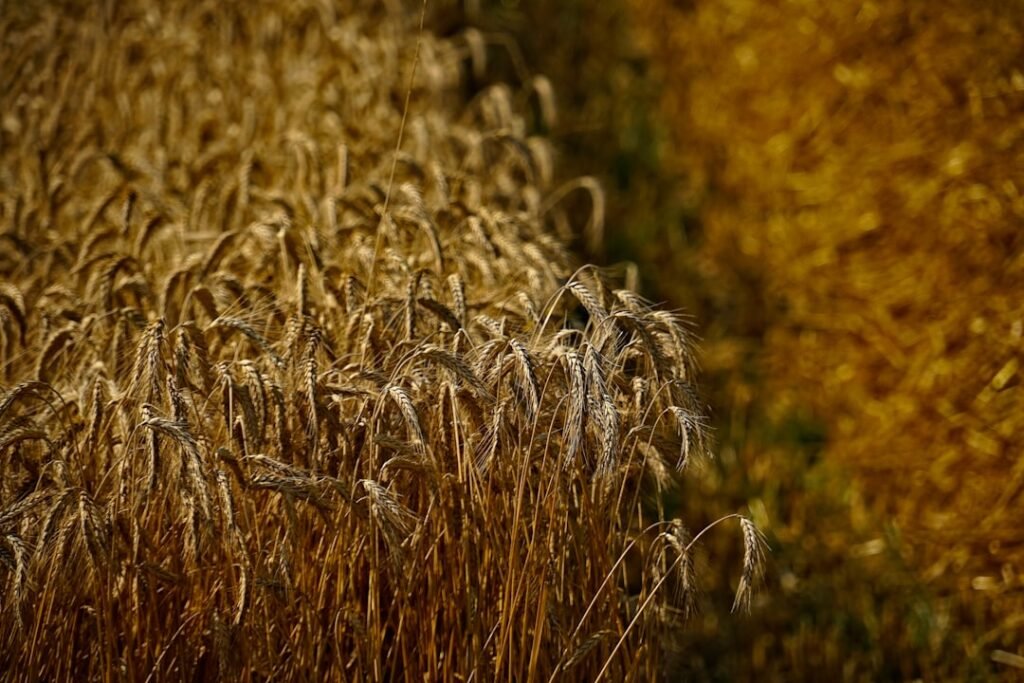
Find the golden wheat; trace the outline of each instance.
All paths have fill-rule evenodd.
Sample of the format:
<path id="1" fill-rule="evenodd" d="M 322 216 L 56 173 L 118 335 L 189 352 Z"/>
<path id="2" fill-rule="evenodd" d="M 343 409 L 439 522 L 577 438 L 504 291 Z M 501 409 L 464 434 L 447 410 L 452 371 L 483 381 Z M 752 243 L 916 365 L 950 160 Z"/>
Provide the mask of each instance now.
<path id="1" fill-rule="evenodd" d="M 85 8 L 69 3 L 8 7 L 3 12 L 0 277 L 0 396 L 0 576 L 4 576 L 0 669 L 19 680 L 199 679 L 482 680 L 590 679 L 649 680 L 660 672 L 679 593 L 693 602 L 692 540 L 666 518 L 649 478 L 665 483 L 672 464 L 708 450 L 686 331 L 680 321 L 608 286 L 592 268 L 578 271 L 556 232 L 571 223 L 561 198 L 580 187 L 594 199 L 586 234 L 594 242 L 603 230 L 603 195 L 592 179 L 552 186 L 550 150 L 517 113 L 527 97 L 539 96 L 547 120 L 554 117 L 550 86 L 533 78 L 521 92 L 498 85 L 465 100 L 465 71 L 485 68 L 486 53 L 471 31 L 447 40 L 434 37 L 394 3 L 151 3 L 136 1 Z M 662 554 L 653 540 L 673 528 L 664 574 L 645 572 L 631 588 L 623 562 L 636 548 Z M 762 562 L 755 531 L 741 521 L 747 551 L 736 600 L 743 602 Z"/>

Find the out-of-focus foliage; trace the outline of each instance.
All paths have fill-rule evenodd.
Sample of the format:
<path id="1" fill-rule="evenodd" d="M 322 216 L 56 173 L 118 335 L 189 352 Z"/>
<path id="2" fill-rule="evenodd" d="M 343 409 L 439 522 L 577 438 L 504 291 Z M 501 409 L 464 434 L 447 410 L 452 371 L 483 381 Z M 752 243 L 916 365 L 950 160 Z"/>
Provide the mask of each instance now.
<path id="1" fill-rule="evenodd" d="M 678 662 L 690 678 L 796 680 L 982 679 L 1014 673 L 1021 625 L 1013 616 L 1019 585 L 1013 563 L 1015 497 L 1021 478 L 1013 410 L 1021 326 L 1019 238 L 1021 131 L 1020 3 L 682 2 L 522 2 L 486 15 L 511 28 L 530 66 L 552 77 L 564 113 L 554 136 L 570 167 L 589 160 L 604 170 L 608 201 L 610 258 L 633 257 L 646 267 L 648 289 L 695 313 L 703 340 L 701 358 L 719 439 L 720 464 L 678 502 L 685 508 L 714 492 L 725 509 L 748 503 L 761 519 L 774 549 L 768 589 L 750 619 L 726 624 L 710 615 L 691 624 Z M 724 601 L 728 594 L 708 576 L 708 601 Z M 660 96 L 660 112 L 645 110 Z"/>
<path id="2" fill-rule="evenodd" d="M 1024 6 L 1016 2 L 691 2 L 684 5 L 634 0 L 638 28 L 665 81 L 663 113 L 675 131 L 674 163 L 688 178 L 686 201 L 699 208 L 702 230 L 696 266 L 707 286 L 747 290 L 763 314 L 763 392 L 771 396 L 771 412 L 782 415 L 806 404 L 828 429 L 824 458 L 850 467 L 882 514 L 890 515 L 914 554 L 913 564 L 924 585 L 943 596 L 957 594 L 992 629 L 975 643 L 982 654 L 1001 648 L 1020 655 L 1020 579 L 1024 417 L 1018 384 L 1024 322 L 1024 72 Z"/>

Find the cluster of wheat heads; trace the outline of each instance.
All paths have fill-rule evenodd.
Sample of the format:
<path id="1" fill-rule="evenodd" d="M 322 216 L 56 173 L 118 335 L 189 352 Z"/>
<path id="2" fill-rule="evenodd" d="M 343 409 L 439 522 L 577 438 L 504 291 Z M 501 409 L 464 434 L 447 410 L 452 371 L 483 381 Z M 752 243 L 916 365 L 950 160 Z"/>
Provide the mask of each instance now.
<path id="1" fill-rule="evenodd" d="M 693 202 L 701 207 L 700 268 L 722 284 L 750 282 L 750 308 L 772 309 L 759 330 L 769 387 L 779 406 L 809 405 L 829 429 L 828 457 L 853 468 L 872 499 L 900 524 L 923 580 L 942 594 L 962 598 L 967 610 L 989 621 L 974 650 L 1022 666 L 1021 608 L 1024 537 L 1021 532 L 1024 420 L 1019 409 L 1024 275 L 1022 256 L 1024 113 L 1024 7 L 1018 2 L 788 2 L 671 3 L 633 0 L 650 45 L 672 87 L 666 88 L 665 110 L 676 123 L 680 167 L 690 175 Z"/>
<path id="2" fill-rule="evenodd" d="M 590 268 L 574 272 L 556 231 L 576 221 L 552 201 L 550 150 L 516 114 L 537 92 L 495 86 L 466 99 L 464 72 L 487 58 L 474 40 L 435 38 L 399 7 L 310 2 L 138 2 L 6 7 L 2 18 L 0 307 L 0 669 L 17 679 L 273 679 L 424 680 L 650 679 L 657 675 L 667 628 L 693 606 L 695 535 L 663 513 L 657 493 L 708 446 L 692 382 L 689 331 L 674 314 L 650 309 L 636 294 L 608 287 Z M 740 518 L 747 555 L 739 574 L 738 604 L 745 601 L 762 565 L 758 533 Z"/>

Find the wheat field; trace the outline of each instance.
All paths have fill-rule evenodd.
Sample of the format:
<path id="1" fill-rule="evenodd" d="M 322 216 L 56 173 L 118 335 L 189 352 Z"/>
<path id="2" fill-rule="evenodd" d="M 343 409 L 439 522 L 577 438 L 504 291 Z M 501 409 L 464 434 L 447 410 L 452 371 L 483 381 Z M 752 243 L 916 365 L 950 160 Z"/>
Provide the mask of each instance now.
<path id="1" fill-rule="evenodd" d="M 664 673 L 676 629 L 694 607 L 704 533 L 731 535 L 743 562 L 715 564 L 736 586 L 735 608 L 747 605 L 764 563 L 762 537 L 747 517 L 728 514 L 719 528 L 693 528 L 664 509 L 664 493 L 710 452 L 705 413 L 694 383 L 693 330 L 680 315 L 651 307 L 613 272 L 579 265 L 567 246 L 574 238 L 600 242 L 603 194 L 591 180 L 560 180 L 551 147 L 530 121 L 555 115 L 550 86 L 543 77 L 472 90 L 473 76 L 486 72 L 489 46 L 472 30 L 436 37 L 424 6 L 363 2 L 130 2 L 4 4 L 0 29 L 0 580 L 0 668 L 10 680 L 650 680 Z M 587 198 L 588 211 L 571 210 L 567 196 Z"/>

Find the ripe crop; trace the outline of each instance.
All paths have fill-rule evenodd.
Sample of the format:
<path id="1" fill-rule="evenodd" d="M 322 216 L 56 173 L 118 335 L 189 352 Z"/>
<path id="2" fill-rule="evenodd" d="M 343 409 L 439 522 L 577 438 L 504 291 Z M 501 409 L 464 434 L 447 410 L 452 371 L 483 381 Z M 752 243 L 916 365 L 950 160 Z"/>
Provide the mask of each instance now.
<path id="1" fill-rule="evenodd" d="M 575 224 L 600 229 L 600 190 L 589 180 L 555 187 L 549 144 L 530 134 L 519 111 L 549 91 L 498 85 L 465 97 L 465 71 L 485 66 L 473 39 L 434 37 L 396 4 L 141 2 L 5 6 L 2 22 L 0 305 L 0 669 L 15 679 L 84 680 L 274 679 L 391 680 L 650 680 L 660 669 L 670 630 L 694 604 L 696 534 L 664 513 L 660 494 L 709 449 L 703 412 L 695 391 L 690 330 L 676 317 L 613 285 L 593 267 L 577 268 L 558 235 Z M 745 550 L 735 603 L 745 604 L 763 565 L 761 540 L 750 520 L 738 518 Z M 580 189 L 594 198 L 592 216 L 569 215 L 560 199 Z"/>

